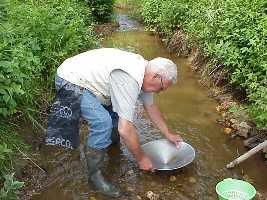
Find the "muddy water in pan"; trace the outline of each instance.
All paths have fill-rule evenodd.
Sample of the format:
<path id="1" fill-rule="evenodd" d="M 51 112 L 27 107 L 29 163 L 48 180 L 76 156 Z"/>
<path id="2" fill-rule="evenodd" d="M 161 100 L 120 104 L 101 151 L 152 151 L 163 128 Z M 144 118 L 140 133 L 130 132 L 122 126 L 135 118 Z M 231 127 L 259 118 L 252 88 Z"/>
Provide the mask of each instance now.
<path id="1" fill-rule="evenodd" d="M 252 158 L 233 170 L 229 170 L 225 169 L 225 165 L 240 154 L 245 152 L 239 139 L 231 140 L 223 133 L 222 128 L 216 124 L 216 120 L 220 117 L 215 111 L 216 103 L 213 99 L 208 97 L 208 91 L 198 84 L 197 78 L 191 70 L 187 59 L 183 58 L 178 58 L 174 55 L 168 53 L 161 43 L 159 38 L 149 33 L 133 27 L 137 27 L 136 22 L 131 22 L 127 31 L 127 18 L 120 16 L 119 18 L 124 20 L 122 24 L 124 27 L 120 29 L 102 43 L 104 47 L 115 47 L 130 50 L 141 54 L 147 59 L 151 59 L 158 56 L 172 59 L 178 65 L 178 83 L 166 91 L 155 95 L 155 100 L 163 114 L 169 127 L 177 131 L 181 131 L 183 139 L 192 145 L 196 150 L 196 157 L 193 163 L 186 167 L 174 171 L 149 173 L 143 172 L 138 169 L 135 162 L 123 144 L 111 147 L 105 161 L 103 170 L 107 178 L 117 185 L 125 192 L 124 196 L 117 199 L 146 199 L 146 193 L 149 191 L 159 194 L 161 199 L 172 200 L 208 200 L 217 199 L 215 191 L 215 187 L 216 183 L 225 178 L 230 177 L 248 180 L 255 186 L 258 191 L 265 194 L 267 182 L 267 166 L 264 166 L 259 155 Z M 110 198 L 101 195 L 94 192 L 93 187 L 87 183 L 86 171 L 84 169 L 84 162 L 78 150 L 76 152 L 56 151 L 51 151 L 41 154 L 43 161 L 46 165 L 49 173 L 49 181 L 45 189 L 40 194 L 33 196 L 32 200 L 66 200 L 89 199 L 106 200 Z M 162 138 L 161 134 L 151 123 L 144 112 L 141 106 L 137 104 L 135 124 L 138 130 L 141 144 L 149 141 Z M 83 135 L 86 135 L 86 128 L 82 128 Z"/>

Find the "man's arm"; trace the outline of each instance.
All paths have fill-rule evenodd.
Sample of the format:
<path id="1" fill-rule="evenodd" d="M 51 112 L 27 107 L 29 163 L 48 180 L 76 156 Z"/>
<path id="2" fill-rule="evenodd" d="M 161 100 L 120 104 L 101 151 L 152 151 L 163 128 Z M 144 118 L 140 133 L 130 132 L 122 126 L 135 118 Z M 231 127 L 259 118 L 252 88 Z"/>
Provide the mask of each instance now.
<path id="1" fill-rule="evenodd" d="M 145 170 L 152 170 L 152 163 L 150 159 L 145 155 L 140 146 L 139 139 L 135 128 L 131 122 L 122 118 L 119 119 L 118 130 L 120 135 L 124 142 L 127 146 L 130 151 L 133 155 L 138 163 L 140 169 Z"/>
<path id="2" fill-rule="evenodd" d="M 161 113 L 158 108 L 155 104 L 152 104 L 148 105 L 144 104 L 144 107 L 149 116 L 153 123 L 162 133 L 166 138 L 172 142 L 178 147 L 179 147 L 179 143 L 183 140 L 182 139 L 179 134 L 175 134 L 169 129 L 168 128 L 166 124 L 164 119 L 163 118 Z"/>
<path id="3" fill-rule="evenodd" d="M 118 130 L 121 137 L 124 142 L 137 161 L 140 169 L 147 170 L 152 170 L 152 164 L 150 159 L 146 156 L 144 154 L 140 146 L 138 135 L 135 128 L 132 123 L 133 121 L 133 117 L 135 108 L 135 104 L 137 100 L 139 92 L 139 87 L 137 82 L 127 73 L 120 70 L 114 70 L 110 76 L 110 90 L 111 98 L 113 109 L 113 111 L 118 113 L 119 117 Z"/>

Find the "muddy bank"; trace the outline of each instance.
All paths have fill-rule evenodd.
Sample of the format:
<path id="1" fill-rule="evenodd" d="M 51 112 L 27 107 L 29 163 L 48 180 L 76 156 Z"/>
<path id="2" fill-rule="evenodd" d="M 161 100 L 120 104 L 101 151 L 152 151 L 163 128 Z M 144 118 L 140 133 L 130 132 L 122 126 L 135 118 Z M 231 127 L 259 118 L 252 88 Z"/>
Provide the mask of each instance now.
<path id="1" fill-rule="evenodd" d="M 199 76 L 199 83 L 205 87 L 209 88 L 209 95 L 217 100 L 218 104 L 216 110 L 220 113 L 221 117 L 217 122 L 223 126 L 224 126 L 224 133 L 228 135 L 232 138 L 239 136 L 243 138 L 245 147 L 252 148 L 267 139 L 267 128 L 257 128 L 255 124 L 245 111 L 241 111 L 233 112 L 231 111 L 234 107 L 247 102 L 245 90 L 237 86 L 230 83 L 230 80 L 225 69 L 224 68 L 223 64 L 217 63 L 210 58 L 206 58 L 203 53 L 199 48 L 193 46 L 189 42 L 188 36 L 184 33 L 178 29 L 169 40 L 164 38 L 164 33 L 157 32 L 162 39 L 162 40 L 169 52 L 174 53 L 178 56 L 183 56 L 189 58 L 190 65 L 193 71 L 197 72 Z M 267 148 L 264 148 L 262 152 L 267 153 Z"/>

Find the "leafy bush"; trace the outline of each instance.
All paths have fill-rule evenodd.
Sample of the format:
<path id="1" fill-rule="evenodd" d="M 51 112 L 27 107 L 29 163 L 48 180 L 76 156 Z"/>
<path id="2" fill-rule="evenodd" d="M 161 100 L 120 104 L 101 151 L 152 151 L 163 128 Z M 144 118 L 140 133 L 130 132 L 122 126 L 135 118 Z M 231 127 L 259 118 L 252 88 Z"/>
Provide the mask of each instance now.
<path id="1" fill-rule="evenodd" d="M 152 25 L 157 25 L 158 22 L 159 24 L 159 19 L 161 11 L 161 9 L 163 1 L 161 0 L 145 0 L 147 1 L 143 1 L 143 5 L 142 15 L 144 19 L 145 23 Z"/>
<path id="2" fill-rule="evenodd" d="M 186 12 L 188 12 L 188 5 L 183 1 L 185 0 L 179 1 L 173 0 L 171 1 L 163 1 L 161 11 L 161 13 L 159 17 L 160 28 L 168 35 L 171 35 L 175 29 L 177 29 L 185 20 Z"/>
<path id="3" fill-rule="evenodd" d="M 23 186 L 23 182 L 14 181 L 14 174 L 12 173 L 14 170 L 14 162 L 13 162 L 16 156 L 18 151 L 17 152 L 18 147 L 21 151 L 25 151 L 24 152 L 28 150 L 28 146 L 23 143 L 21 139 L 20 140 L 17 134 L 16 134 L 14 125 L 10 124 L 6 124 L 8 123 L 0 121 L 0 188 L 1 186 L 0 193 L 0 200 L 12 200 L 17 199 L 17 191 Z"/>
<path id="4" fill-rule="evenodd" d="M 23 110 L 23 107 L 34 107 L 37 103 L 37 96 L 41 94 L 41 90 L 38 92 L 34 91 L 40 86 L 45 87 L 47 79 L 51 82 L 55 69 L 62 60 L 85 49 L 95 47 L 96 41 L 92 31 L 93 18 L 90 9 L 83 1 L 75 0 L 70 0 L 62 1 L 58 0 L 36 1 L 27 1 L 11 0 L 0 6 L 0 12 L 2 20 L 0 32 L 0 115 L 7 116 L 16 113 L 18 109 Z"/>
<path id="5" fill-rule="evenodd" d="M 113 7 L 115 0 L 87 0 L 88 5 L 91 7 L 93 16 L 94 16 L 96 21 L 102 22 L 106 22 L 111 19 L 111 17 L 113 13 Z"/>
<path id="6" fill-rule="evenodd" d="M 6 143 L 2 143 L 4 144 L 0 144 L 0 162 L 1 174 L 3 171 L 7 171 L 10 164 L 10 154 L 12 154 L 13 153 L 11 149 L 8 148 Z"/>
<path id="7" fill-rule="evenodd" d="M 15 132 L 15 130 L 13 126 L 6 123 L 0 122 L 0 128 L 1 126 L 0 133 L 0 181 L 4 174 L 11 173 L 11 172 L 13 168 L 12 160 L 16 154 L 17 150 L 17 148 L 19 148 L 24 151 L 28 148 L 22 141 Z"/>
<path id="8" fill-rule="evenodd" d="M 202 48 L 206 56 L 211 57 L 224 65 L 230 76 L 232 82 L 239 85 L 246 90 L 249 103 L 246 107 L 248 111 L 255 120 L 258 126 L 267 127 L 267 43 L 267 26 L 266 5 L 265 0 L 226 0 L 202 0 L 198 1 L 186 0 L 142 0 L 142 13 L 144 17 L 144 21 L 150 25 L 155 25 L 165 32 L 169 35 L 178 27 L 181 28 L 190 35 L 192 40 L 197 41 L 198 45 Z"/>
<path id="9" fill-rule="evenodd" d="M 23 182 L 15 181 L 14 178 L 14 174 L 10 174 L 12 175 L 5 175 L 5 177 L 4 186 L 1 188 L 0 193 L 0 200 L 16 200 L 17 198 L 17 191 L 22 187 L 24 183 Z"/>
<path id="10" fill-rule="evenodd" d="M 19 148 L 24 151 L 28 148 L 18 137 L 14 130 L 14 127 L 11 125 L 5 124 L 7 123 L 0 122 L 0 160 L 0 184 L 2 188 L 0 190 L 0 200 L 12 200 L 17 199 L 17 191 L 23 186 L 23 182 L 14 181 L 14 174 L 10 173 L 14 170 L 13 167 L 13 160 L 16 154 L 17 150 L 17 148 Z M 3 186 L 2 184 L 3 181 Z"/>

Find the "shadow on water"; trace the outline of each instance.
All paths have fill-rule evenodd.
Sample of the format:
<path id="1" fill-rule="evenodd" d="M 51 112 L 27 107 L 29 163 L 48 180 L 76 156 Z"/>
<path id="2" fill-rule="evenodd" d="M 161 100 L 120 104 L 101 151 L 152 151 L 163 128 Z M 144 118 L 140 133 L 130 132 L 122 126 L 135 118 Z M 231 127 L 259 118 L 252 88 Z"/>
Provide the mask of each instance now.
<path id="1" fill-rule="evenodd" d="M 239 139 L 231 140 L 223 134 L 222 128 L 215 123 L 219 116 L 215 111 L 216 104 L 214 100 L 209 98 L 207 90 L 199 85 L 196 76 L 191 72 L 190 67 L 186 58 L 178 58 L 174 55 L 169 53 L 161 43 L 158 37 L 147 32 L 142 31 L 137 23 L 130 20 L 124 15 L 119 15 L 117 18 L 121 25 L 118 31 L 113 34 L 103 42 L 103 47 L 115 47 L 129 50 L 142 54 L 147 60 L 158 56 L 170 58 L 178 65 L 179 79 L 177 84 L 165 92 L 160 93 L 156 95 L 155 100 L 164 114 L 166 121 L 170 128 L 177 131 L 182 131 L 182 137 L 196 149 L 196 159 L 188 166 L 181 169 L 169 172 L 164 172 L 146 173 L 139 170 L 124 145 L 110 147 L 109 154 L 105 161 L 105 169 L 103 170 L 107 175 L 108 179 L 120 186 L 126 195 L 118 199 L 137 199 L 137 194 L 144 199 L 147 191 L 152 191 L 160 195 L 162 199 L 199 200 L 209 200 L 216 199 L 215 188 L 216 183 L 227 177 L 231 177 L 243 179 L 245 176 L 260 192 L 264 192 L 267 181 L 267 172 L 266 168 L 257 156 L 233 170 L 227 170 L 223 167 L 238 155 L 237 150 L 241 153 L 245 152 Z M 94 192 L 90 185 L 88 187 L 86 173 L 83 162 L 78 149 L 76 152 L 56 151 L 49 150 L 41 154 L 43 161 L 47 167 L 49 174 L 49 181 L 44 191 L 39 194 L 34 196 L 31 200 L 63 200 L 90 199 L 107 200 L 108 198 Z M 162 137 L 159 131 L 155 129 L 144 113 L 141 106 L 137 104 L 135 124 L 140 135 L 140 141 L 143 143 Z M 170 176 L 175 176 L 176 180 L 170 182 Z M 86 135 L 86 127 L 82 132 Z"/>

